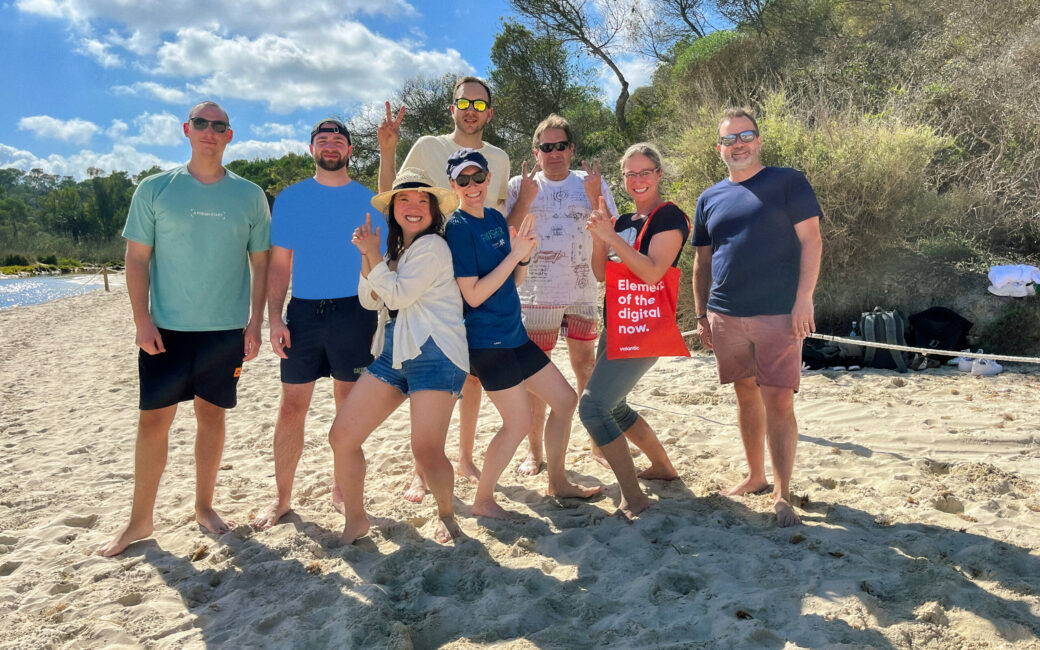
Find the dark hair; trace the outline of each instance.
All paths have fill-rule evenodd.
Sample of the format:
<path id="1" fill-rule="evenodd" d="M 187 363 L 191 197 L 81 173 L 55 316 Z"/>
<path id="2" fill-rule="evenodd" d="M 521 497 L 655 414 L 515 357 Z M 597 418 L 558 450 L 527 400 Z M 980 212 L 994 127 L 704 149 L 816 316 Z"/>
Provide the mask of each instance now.
<path id="1" fill-rule="evenodd" d="M 475 83 L 481 85 L 486 91 L 488 98 L 488 103 L 491 104 L 492 94 L 491 90 L 486 82 L 481 79 L 474 76 L 464 76 L 457 80 L 453 89 L 452 97 L 454 101 L 454 96 L 458 91 L 459 87 L 467 83 Z"/>
<path id="2" fill-rule="evenodd" d="M 755 131 L 760 133 L 753 111 L 747 108 L 739 107 L 731 107 L 724 110 L 723 114 L 718 126 L 717 131 L 721 128 L 723 122 L 735 119 L 744 118 L 752 122 Z"/>
<path id="3" fill-rule="evenodd" d="M 396 220 L 394 210 L 396 199 L 400 192 L 393 195 L 387 208 L 388 221 L 387 254 L 390 261 L 397 261 L 404 252 L 404 245 L 403 230 Z M 429 203 L 432 220 L 431 225 L 425 230 L 417 235 L 416 239 L 428 234 L 443 236 L 443 230 L 445 219 L 436 196 L 429 192 L 425 192 L 429 198 Z"/>

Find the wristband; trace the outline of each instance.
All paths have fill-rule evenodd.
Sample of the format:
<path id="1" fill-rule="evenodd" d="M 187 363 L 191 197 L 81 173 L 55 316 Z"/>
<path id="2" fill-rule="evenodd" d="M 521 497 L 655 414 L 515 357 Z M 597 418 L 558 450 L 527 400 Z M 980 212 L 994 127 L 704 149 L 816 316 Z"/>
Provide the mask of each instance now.
<path id="1" fill-rule="evenodd" d="M 698 321 L 702 319 L 706 319 L 707 318 L 707 314 L 705 313 L 706 314 L 701 314 L 696 316 L 696 320 Z"/>
<path id="2" fill-rule="evenodd" d="M 517 263 L 517 266 L 521 266 L 522 267 L 527 266 L 530 264 L 531 260 L 529 257 L 526 261 L 521 261 Z"/>

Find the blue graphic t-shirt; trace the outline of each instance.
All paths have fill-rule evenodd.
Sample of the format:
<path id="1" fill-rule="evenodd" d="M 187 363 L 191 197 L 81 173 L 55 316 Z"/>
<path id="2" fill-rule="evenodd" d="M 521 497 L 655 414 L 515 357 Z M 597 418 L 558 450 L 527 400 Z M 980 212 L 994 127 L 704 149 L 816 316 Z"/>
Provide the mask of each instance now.
<path id="1" fill-rule="evenodd" d="M 351 243 L 352 231 L 364 224 L 366 212 L 372 215 L 374 228 L 381 224 L 384 240 L 387 227 L 382 223 L 382 217 L 370 202 L 375 193 L 356 181 L 337 187 L 321 185 L 313 177 L 285 188 L 277 197 L 273 207 L 271 227 L 271 244 L 293 251 L 292 272 L 292 296 L 308 299 L 330 299 L 357 295 L 361 266 L 360 254 Z"/>
<path id="2" fill-rule="evenodd" d="M 511 251 L 508 226 L 503 216 L 494 209 L 484 208 L 484 218 L 477 218 L 459 209 L 454 212 L 446 224 L 445 236 L 452 253 L 455 277 L 483 277 L 495 269 Z M 527 342 L 528 338 L 521 321 L 521 306 L 512 273 L 504 283 L 486 300 L 479 306 L 474 308 L 464 301 L 464 317 L 469 347 L 475 349 L 498 348 L 515 348 Z"/>
<path id="3" fill-rule="evenodd" d="M 789 168 L 765 167 L 751 178 L 740 183 L 724 180 L 704 191 L 697 202 L 692 246 L 710 246 L 712 250 L 711 267 L 713 281 L 707 307 L 713 311 L 739 317 L 785 314 L 793 309 L 800 273 L 801 247 L 794 225 L 822 214 L 814 192 L 803 173 Z"/>

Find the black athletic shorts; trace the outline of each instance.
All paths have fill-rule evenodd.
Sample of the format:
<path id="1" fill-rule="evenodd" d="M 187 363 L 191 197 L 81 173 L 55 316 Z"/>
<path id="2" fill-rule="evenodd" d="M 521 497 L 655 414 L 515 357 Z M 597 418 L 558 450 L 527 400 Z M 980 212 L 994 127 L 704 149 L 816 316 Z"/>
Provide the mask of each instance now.
<path id="1" fill-rule="evenodd" d="M 139 350 L 140 410 L 150 410 L 162 408 L 199 397 L 219 407 L 232 408 L 237 404 L 237 385 L 242 369 L 244 354 L 244 334 L 242 329 L 189 332 L 159 329 L 166 352 L 154 355 Z"/>
<path id="2" fill-rule="evenodd" d="M 550 363 L 549 357 L 534 343 L 530 340 L 516 348 L 469 348 L 471 374 L 477 376 L 485 391 L 497 391 L 514 387 L 535 374 Z"/>
<path id="3" fill-rule="evenodd" d="M 371 347 L 377 324 L 377 313 L 361 306 L 357 296 L 343 298 L 315 300 L 292 297 L 287 308 L 286 319 L 292 346 L 285 349 L 288 358 L 280 361 L 281 382 L 292 384 L 310 383 L 321 377 L 331 376 L 338 381 L 354 382 L 374 360 L 371 354 Z"/>

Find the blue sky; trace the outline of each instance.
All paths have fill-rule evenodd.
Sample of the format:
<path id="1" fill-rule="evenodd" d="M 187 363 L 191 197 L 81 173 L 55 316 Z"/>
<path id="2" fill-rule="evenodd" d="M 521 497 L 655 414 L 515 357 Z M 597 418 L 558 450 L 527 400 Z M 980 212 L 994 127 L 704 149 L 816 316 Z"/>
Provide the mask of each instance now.
<path id="1" fill-rule="evenodd" d="M 189 107 L 202 99 L 215 99 L 229 111 L 235 135 L 224 159 L 277 157 L 289 151 L 305 152 L 310 124 L 330 113 L 348 116 L 377 107 L 409 78 L 422 74 L 433 76 L 455 71 L 486 75 L 490 48 L 503 16 L 509 13 L 507 0 L 460 3 L 426 0 L 311 0 L 304 2 L 269 0 L 202 2 L 198 0 L 0 0 L 0 82 L 5 98 L 0 104 L 0 167 L 43 168 L 46 172 L 83 178 L 88 167 L 135 172 L 155 164 L 166 167 L 184 162 L 190 154 L 180 126 Z M 653 67 L 648 61 L 627 56 L 623 65 L 632 82 L 644 83 Z M 617 93 L 608 73 L 604 70 L 603 94 Z"/>

